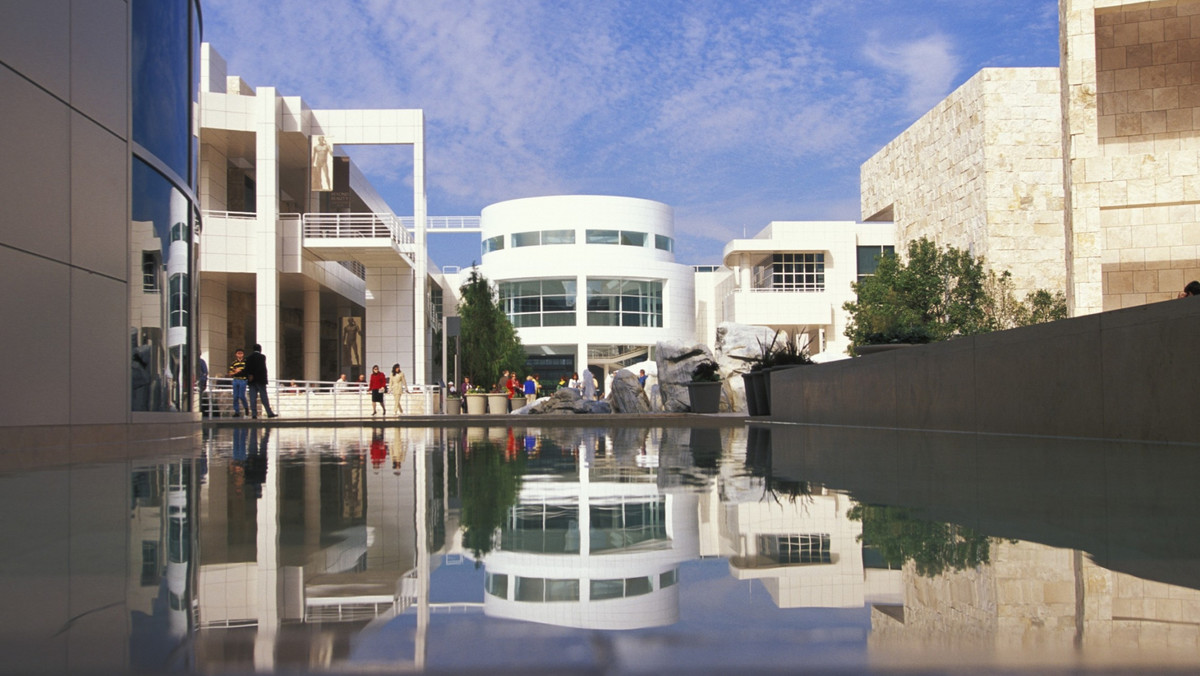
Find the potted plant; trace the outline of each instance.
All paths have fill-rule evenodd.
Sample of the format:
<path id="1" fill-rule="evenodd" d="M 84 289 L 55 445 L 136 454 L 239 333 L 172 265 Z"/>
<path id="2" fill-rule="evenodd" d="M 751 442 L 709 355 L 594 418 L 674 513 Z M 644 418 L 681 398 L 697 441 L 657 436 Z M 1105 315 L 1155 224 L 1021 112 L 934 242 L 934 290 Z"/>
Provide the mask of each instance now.
<path id="1" fill-rule="evenodd" d="M 800 349 L 793 340 L 778 341 L 778 330 L 770 343 L 768 357 L 763 361 L 762 376 L 762 391 L 760 404 L 764 409 L 764 415 L 772 415 L 772 392 L 771 388 L 772 374 L 778 371 L 808 365 L 813 363 L 806 350 Z"/>
<path id="2" fill-rule="evenodd" d="M 507 392 L 492 391 L 487 394 L 488 409 L 488 413 L 494 415 L 507 415 L 509 411 L 509 400 Z"/>
<path id="3" fill-rule="evenodd" d="M 487 393 L 482 387 L 473 387 L 466 393 L 467 415 L 485 415 L 487 408 Z"/>
<path id="4" fill-rule="evenodd" d="M 717 363 L 712 361 L 699 362 L 693 371 L 692 380 L 688 385 L 691 410 L 696 413 L 717 413 L 719 409 L 722 386 L 722 382 Z"/>
<path id="5" fill-rule="evenodd" d="M 462 401 L 459 395 L 455 392 L 450 392 L 446 394 L 445 403 L 445 414 L 450 415 L 457 415 L 461 414 L 462 405 Z"/>

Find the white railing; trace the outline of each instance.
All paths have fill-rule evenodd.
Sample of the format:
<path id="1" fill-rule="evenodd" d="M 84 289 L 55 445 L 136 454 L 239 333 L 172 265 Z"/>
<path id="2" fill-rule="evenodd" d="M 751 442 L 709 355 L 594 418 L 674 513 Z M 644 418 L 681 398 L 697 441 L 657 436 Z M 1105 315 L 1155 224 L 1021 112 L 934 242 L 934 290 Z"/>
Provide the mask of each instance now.
<path id="1" fill-rule="evenodd" d="M 412 245 L 414 240 L 410 230 L 406 229 L 399 218 L 390 214 L 360 213 L 310 213 L 303 215 L 303 236 L 307 238 L 390 238 L 395 245 L 402 247 Z"/>
<path id="2" fill-rule="evenodd" d="M 363 383 L 337 383 L 330 381 L 289 381 L 268 383 L 267 390 L 272 409 L 283 418 L 297 419 L 368 418 L 372 416 L 371 393 Z M 232 379 L 209 377 L 208 390 L 200 399 L 202 416 L 212 418 L 229 418 L 233 416 Z M 430 415 L 442 412 L 440 387 L 436 385 L 412 386 L 400 397 L 404 415 Z M 389 417 L 395 417 L 393 393 L 386 393 L 385 408 Z M 265 416 L 265 409 L 260 415 Z"/>
<path id="3" fill-rule="evenodd" d="M 256 220 L 257 214 L 253 212 L 216 211 L 215 211 L 207 210 L 202 213 L 205 218 L 212 218 L 234 220 Z"/>
<path id="4" fill-rule="evenodd" d="M 426 231 L 444 231 L 467 232 L 477 231 L 481 229 L 479 216 L 426 216 Z M 415 229 L 415 217 L 399 217 L 401 224 L 411 230 Z"/>

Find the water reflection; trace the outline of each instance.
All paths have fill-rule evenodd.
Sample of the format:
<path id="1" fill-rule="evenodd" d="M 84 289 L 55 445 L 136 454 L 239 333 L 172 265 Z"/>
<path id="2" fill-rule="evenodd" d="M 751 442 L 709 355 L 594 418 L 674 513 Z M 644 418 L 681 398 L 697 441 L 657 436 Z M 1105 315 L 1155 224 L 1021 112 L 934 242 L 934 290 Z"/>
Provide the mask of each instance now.
<path id="1" fill-rule="evenodd" d="M 121 669 L 221 672 L 376 668 L 669 670 L 889 665 L 904 655 L 925 667 L 945 660 L 1003 662 L 1015 654 L 1036 664 L 1109 660 L 1200 662 L 1200 585 L 1195 500 L 1188 480 L 1198 465 L 1193 448 L 779 426 L 701 429 L 677 428 L 211 429 L 195 454 L 148 462 L 12 472 L 0 477 L 0 506 L 31 518 L 4 522 L 5 541 L 31 543 L 0 558 L 0 588 L 13 602 L 0 627 L 9 672 Z M 121 560 L 120 584 L 97 584 Z M 82 590 L 56 604 L 56 588 Z"/>

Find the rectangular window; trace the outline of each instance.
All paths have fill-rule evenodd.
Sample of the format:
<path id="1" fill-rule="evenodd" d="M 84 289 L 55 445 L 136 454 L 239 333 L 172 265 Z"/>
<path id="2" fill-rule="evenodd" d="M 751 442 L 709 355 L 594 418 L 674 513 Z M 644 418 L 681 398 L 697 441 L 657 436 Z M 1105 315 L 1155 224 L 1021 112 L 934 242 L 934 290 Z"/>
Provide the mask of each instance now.
<path id="1" fill-rule="evenodd" d="M 673 238 L 667 236 L 655 234 L 655 248 L 661 250 L 672 252 L 673 250 Z"/>
<path id="2" fill-rule="evenodd" d="M 664 589 L 678 583 L 678 569 L 672 569 L 674 570 L 667 571 L 660 574 L 660 579 L 659 583 L 660 589 Z"/>
<path id="3" fill-rule="evenodd" d="M 885 255 L 894 255 L 894 246 L 878 245 L 876 246 L 857 246 L 857 278 L 860 280 L 868 276 L 874 275 L 878 267 L 878 259 Z"/>
<path id="4" fill-rule="evenodd" d="M 148 293 L 158 293 L 160 289 L 159 274 L 161 255 L 159 251 L 143 251 L 142 256 L 143 292 Z"/>
<path id="5" fill-rule="evenodd" d="M 645 247 L 647 239 L 647 234 L 645 233 L 632 231 L 621 231 L 620 238 L 620 243 L 623 245 L 630 246 Z"/>
<path id="6" fill-rule="evenodd" d="M 604 580 L 592 580 L 590 583 L 590 597 L 592 601 L 611 599 L 622 598 L 624 594 L 624 579 L 606 579 Z"/>
<path id="7" fill-rule="evenodd" d="M 589 244 L 620 244 L 620 232 L 617 230 L 594 230 L 590 229 L 586 231 L 586 242 Z"/>
<path id="8" fill-rule="evenodd" d="M 535 232 L 529 232 L 513 233 L 511 236 L 511 243 L 513 248 L 529 246 L 537 246 L 541 244 L 540 238 L 541 232 L 533 231 Z"/>
<path id="9" fill-rule="evenodd" d="M 788 252 L 773 254 L 770 265 L 755 268 L 755 288 L 763 288 L 778 291 L 809 292 L 823 292 L 825 288 L 825 256 L 823 252 Z"/>
<path id="10" fill-rule="evenodd" d="M 575 297 L 576 282 L 572 279 L 548 279 L 502 282 L 498 284 L 500 305 L 515 327 L 524 328 L 547 326 L 575 326 Z"/>
<path id="11" fill-rule="evenodd" d="M 568 244 L 575 244 L 575 230 L 546 230 L 541 232 L 543 245 Z"/>
<path id="12" fill-rule="evenodd" d="M 486 254 L 493 251 L 503 250 L 504 246 L 504 239 L 503 234 L 483 240 L 482 245 L 482 253 Z"/>
<path id="13" fill-rule="evenodd" d="M 522 602 L 534 602 L 579 601 L 579 579 L 551 579 L 516 577 L 515 600 Z"/>
<path id="14" fill-rule="evenodd" d="M 488 573 L 485 582 L 485 588 L 487 593 L 498 598 L 506 599 L 508 588 L 508 576 L 505 574 L 498 574 Z"/>
<path id="15" fill-rule="evenodd" d="M 785 565 L 816 564 L 827 564 L 832 562 L 829 534 L 788 534 L 784 535 L 758 535 L 758 553 L 770 560 Z"/>
<path id="16" fill-rule="evenodd" d="M 588 326 L 599 326 L 661 327 L 663 318 L 662 305 L 662 282 L 644 280 L 598 279 L 589 279 L 587 283 L 587 296 Z"/>

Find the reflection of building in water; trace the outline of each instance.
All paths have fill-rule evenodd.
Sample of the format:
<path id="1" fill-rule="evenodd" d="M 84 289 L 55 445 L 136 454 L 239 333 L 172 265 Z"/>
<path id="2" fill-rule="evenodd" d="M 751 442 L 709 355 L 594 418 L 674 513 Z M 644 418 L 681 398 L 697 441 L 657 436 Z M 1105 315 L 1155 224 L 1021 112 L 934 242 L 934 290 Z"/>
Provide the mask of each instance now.
<path id="1" fill-rule="evenodd" d="M 163 626 L 172 640 L 169 645 L 176 648 L 183 645 L 193 627 L 191 613 L 194 599 L 193 574 L 193 519 L 195 511 L 193 477 L 193 459 L 184 459 L 153 467 L 134 470 L 131 477 L 132 501 L 130 516 L 130 576 L 126 601 L 131 612 L 134 635 L 149 632 L 159 635 Z M 146 657 L 136 653 L 130 655 L 131 665 L 140 665 Z M 185 656 L 179 653 L 171 662 L 174 667 L 184 666 Z M 162 621 L 147 622 L 147 618 L 166 618 Z M 167 665 L 155 664 L 146 666 L 159 669 Z"/>
<path id="2" fill-rule="evenodd" d="M 681 562 L 697 557 L 697 504 L 694 492 L 659 488 L 659 468 L 642 461 L 642 448 L 618 450 L 612 440 L 599 432 L 585 431 L 575 447 L 563 446 L 561 456 L 573 462 L 556 463 L 549 443 L 544 443 L 538 463 L 533 463 L 524 477 L 517 504 L 510 508 L 505 525 L 500 529 L 496 547 L 485 559 L 487 572 L 484 611 L 487 615 L 563 626 L 600 629 L 628 629 L 671 624 L 678 620 L 678 568 Z"/>
<path id="3" fill-rule="evenodd" d="M 444 494 L 441 490 L 430 491 L 421 484 L 432 476 L 444 481 L 445 470 L 430 471 L 446 457 L 442 453 L 426 452 L 435 432 L 428 430 L 391 429 L 384 435 L 386 461 L 373 470 L 369 456 L 373 438 L 370 430 L 277 430 L 273 440 L 262 429 L 233 430 L 233 452 L 208 457 L 208 478 L 200 490 L 200 558 L 197 576 L 197 660 L 199 665 L 267 667 L 289 663 L 326 665 L 349 654 L 350 639 L 371 621 L 403 612 L 417 601 L 420 533 L 425 533 L 433 550 L 442 548 L 433 538 L 445 532 L 442 509 L 428 510 L 424 522 L 417 524 L 418 502 Z"/>
<path id="4" fill-rule="evenodd" d="M 900 571 L 864 565 L 864 551 L 861 543 L 862 523 L 848 519 L 848 512 L 855 504 L 848 496 L 808 482 L 786 481 L 733 469 L 743 463 L 727 463 L 721 467 L 719 495 L 715 486 L 701 502 L 715 533 L 703 539 L 711 545 L 716 544 L 720 555 L 728 557 L 732 577 L 742 580 L 760 580 L 779 608 L 809 607 L 850 608 L 870 604 L 880 606 L 898 605 L 902 597 Z M 745 446 L 733 445 L 734 456 L 741 456 Z"/>
<path id="5" fill-rule="evenodd" d="M 1200 590 L 1146 580 L 1100 567 L 1078 550 L 1061 549 L 1033 543 L 992 540 L 990 564 L 930 577 L 917 576 L 913 563 L 904 565 L 903 613 L 872 612 L 871 648 L 884 650 L 931 643 L 962 649 L 984 650 L 1039 649 L 1072 651 L 1076 648 L 1159 653 L 1165 659 L 1174 648 L 1193 656 L 1200 641 Z"/>

